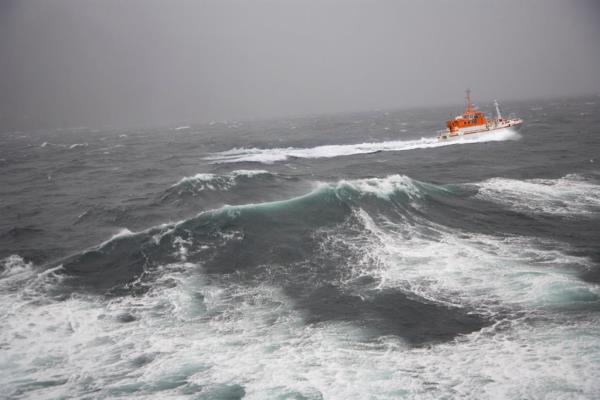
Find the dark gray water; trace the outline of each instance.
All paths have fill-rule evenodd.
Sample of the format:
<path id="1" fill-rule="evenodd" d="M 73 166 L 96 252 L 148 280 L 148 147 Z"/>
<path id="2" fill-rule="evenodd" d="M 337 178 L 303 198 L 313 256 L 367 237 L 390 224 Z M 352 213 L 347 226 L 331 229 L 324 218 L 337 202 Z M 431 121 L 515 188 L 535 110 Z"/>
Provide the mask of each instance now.
<path id="1" fill-rule="evenodd" d="M 478 142 L 439 143 L 433 138 L 445 119 L 461 109 L 387 111 L 254 122 L 221 122 L 200 126 L 144 129 L 87 129 L 3 133 L 0 139 L 0 297 L 0 384 L 9 398 L 254 398 L 533 398 L 593 398 L 600 389 L 600 224 L 600 97 L 507 103 L 505 113 L 514 112 L 526 121 L 520 132 L 505 131 Z"/>

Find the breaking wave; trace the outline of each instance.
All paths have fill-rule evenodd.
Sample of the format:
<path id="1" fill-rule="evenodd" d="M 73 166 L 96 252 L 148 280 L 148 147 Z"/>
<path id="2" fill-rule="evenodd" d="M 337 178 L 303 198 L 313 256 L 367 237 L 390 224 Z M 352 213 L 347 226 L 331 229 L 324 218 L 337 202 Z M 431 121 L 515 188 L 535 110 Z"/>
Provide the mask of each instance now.
<path id="1" fill-rule="evenodd" d="M 257 189 L 262 185 L 266 187 L 271 187 L 276 183 L 287 180 L 292 178 L 269 172 L 265 170 L 235 170 L 230 172 L 222 174 L 210 173 L 199 173 L 195 175 L 184 177 L 170 187 L 163 191 L 159 199 L 159 203 L 172 202 L 179 202 L 192 201 L 192 204 L 197 204 L 197 198 L 202 198 L 204 204 L 216 206 L 218 204 L 227 203 L 229 197 L 233 196 L 237 198 L 238 194 L 245 193 L 240 199 L 235 200 L 235 202 L 246 201 L 250 201 L 255 198 L 263 198 L 265 194 Z M 256 195 L 263 195 L 262 197 Z"/>
<path id="2" fill-rule="evenodd" d="M 599 307 L 599 287 L 577 279 L 577 271 L 589 267 L 589 259 L 569 255 L 536 238 L 484 235 L 450 229 L 430 220 L 414 206 L 427 203 L 432 196 L 454 196 L 450 189 L 395 174 L 387 177 L 323 183 L 306 195 L 281 201 L 219 208 L 180 222 L 156 226 L 141 232 L 122 231 L 97 247 L 70 257 L 44 272 L 15 255 L 3 260 L 0 275 L 0 339 L 8 361 L 0 363 L 2 382 L 9 396 L 59 397 L 106 397 L 133 396 L 153 398 L 198 396 L 208 398 L 350 398 L 354 397 L 437 398 L 449 395 L 466 398 L 581 396 L 592 397 L 598 392 L 598 318 L 574 322 L 568 318 L 583 305 Z M 92 285 L 100 291 L 75 291 L 71 296 L 54 297 L 52 287 Z M 107 289 L 124 284 L 127 290 L 107 298 Z"/>
<path id="3" fill-rule="evenodd" d="M 471 138 L 466 137 L 456 140 L 439 142 L 436 138 L 423 138 L 416 140 L 405 140 L 341 145 L 327 145 L 310 148 L 277 148 L 269 149 L 253 148 L 249 149 L 237 148 L 214 154 L 205 158 L 216 163 L 255 162 L 268 164 L 293 158 L 327 158 L 388 151 L 400 151 L 442 147 L 454 145 L 495 141 L 516 140 L 520 138 L 519 134 L 511 129 L 504 129 L 484 136 Z"/>
<path id="4" fill-rule="evenodd" d="M 481 313 L 492 316 L 511 308 L 515 310 L 538 310 L 548 308 L 600 305 L 600 287 L 580 280 L 578 273 L 585 271 L 593 264 L 588 258 L 570 255 L 556 249 L 557 243 L 528 237 L 516 236 L 501 237 L 453 230 L 430 221 L 419 219 L 417 224 L 393 224 L 387 218 L 376 215 L 372 216 L 360 208 L 355 214 L 367 233 L 354 238 L 345 237 L 343 241 L 356 251 L 356 241 L 363 247 L 367 262 L 361 268 L 366 268 L 357 274 L 367 273 L 377 278 L 379 288 L 400 288 L 435 302 L 474 309 Z M 332 238 L 341 239 L 335 233 Z"/>
<path id="5" fill-rule="evenodd" d="M 209 173 L 200 173 L 193 176 L 185 177 L 171 187 L 188 187 L 198 191 L 205 190 L 227 190 L 234 186 L 239 180 L 251 178 L 263 175 L 271 175 L 267 170 L 236 170 L 226 174 L 220 175 Z"/>
<path id="6" fill-rule="evenodd" d="M 600 213 L 600 185 L 596 182 L 589 180 L 577 175 L 572 174 L 558 179 L 539 179 L 521 180 L 502 178 L 493 178 L 477 184 L 479 198 L 507 206 L 514 210 L 535 213 L 567 215 L 578 215 Z"/>
<path id="7" fill-rule="evenodd" d="M 597 302 L 598 293 L 578 277 L 593 265 L 588 259 L 569 255 L 554 249 L 555 245 L 521 236 L 495 236 L 460 231 L 446 227 L 431 219 L 423 207 L 442 198 L 455 196 L 450 188 L 419 181 L 403 175 L 392 175 L 385 178 L 370 178 L 318 184 L 312 192 L 290 199 L 263 203 L 228 206 L 202 212 L 193 218 L 157 226 L 141 232 L 122 231 L 101 245 L 63 261 L 64 270 L 80 278 L 79 283 L 93 281 L 98 289 L 107 290 L 125 282 L 127 288 L 135 281 L 143 291 L 146 285 L 139 278 L 153 278 L 157 266 L 180 262 L 200 263 L 207 273 L 247 273 L 252 277 L 267 264 L 300 262 L 313 256 L 313 245 L 322 248 L 327 243 L 337 243 L 340 247 L 338 256 L 331 254 L 324 256 L 323 265 L 337 265 L 342 262 L 339 258 L 354 253 L 362 255 L 352 268 L 360 277 L 360 268 L 367 268 L 371 278 L 378 277 L 377 288 L 399 288 L 434 302 L 454 307 L 470 307 L 484 314 L 489 314 L 486 304 L 501 304 L 553 306 L 562 302 L 562 297 L 571 294 L 585 302 Z M 495 292 L 486 286 L 489 279 L 496 279 L 505 292 Z M 330 276 L 335 281 L 349 279 L 346 272 L 340 272 L 322 272 L 342 275 Z M 269 253 L 255 252 L 266 242 L 270 247 Z M 375 267 L 385 265 L 384 272 Z"/>
<path id="8" fill-rule="evenodd" d="M 2 268 L 0 271 L 0 278 L 4 279 L 8 277 L 11 277 L 25 273 L 26 275 L 32 271 L 32 263 L 25 262 L 20 256 L 16 255 L 12 255 L 2 260 L 0 264 Z"/>
<path id="9" fill-rule="evenodd" d="M 381 179 L 377 178 L 341 181 L 336 183 L 319 183 L 313 191 L 302 196 L 284 200 L 264 203 L 228 206 L 201 212 L 197 216 L 175 223 L 164 224 L 136 233 L 125 229 L 99 246 L 62 261 L 65 271 L 73 273 L 79 284 L 87 285 L 93 281 L 93 289 L 107 290 L 120 285 L 122 290 L 140 277 L 150 278 L 157 265 L 181 261 L 181 254 L 185 254 L 185 261 L 202 262 L 206 268 L 215 272 L 227 272 L 238 268 L 251 269 L 266 262 L 303 259 L 306 235 L 319 226 L 331 226 L 341 222 L 359 205 L 385 210 L 392 201 L 391 213 L 403 216 L 429 195 L 445 188 L 418 181 L 402 175 L 394 175 Z M 272 249 L 269 253 L 256 252 L 256 246 L 260 247 L 263 240 L 271 243 Z M 244 245 L 260 240 L 243 251 L 235 250 L 237 241 L 249 238 Z"/>

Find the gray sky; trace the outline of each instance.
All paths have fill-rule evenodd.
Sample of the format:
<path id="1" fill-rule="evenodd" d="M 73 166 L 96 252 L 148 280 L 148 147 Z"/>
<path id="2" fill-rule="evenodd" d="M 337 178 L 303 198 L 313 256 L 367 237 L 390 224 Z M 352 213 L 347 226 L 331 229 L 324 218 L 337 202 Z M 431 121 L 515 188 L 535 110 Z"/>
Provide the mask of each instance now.
<path id="1" fill-rule="evenodd" d="M 414 1 L 296 0 L 217 0 L 213 1 L 155 0 L 0 0 L 0 129 L 29 125 L 63 127 L 82 125 L 179 124 L 227 119 L 238 119 L 460 103 L 465 87 L 472 87 L 475 100 L 530 98 L 600 92 L 600 2 L 591 0 Z"/>

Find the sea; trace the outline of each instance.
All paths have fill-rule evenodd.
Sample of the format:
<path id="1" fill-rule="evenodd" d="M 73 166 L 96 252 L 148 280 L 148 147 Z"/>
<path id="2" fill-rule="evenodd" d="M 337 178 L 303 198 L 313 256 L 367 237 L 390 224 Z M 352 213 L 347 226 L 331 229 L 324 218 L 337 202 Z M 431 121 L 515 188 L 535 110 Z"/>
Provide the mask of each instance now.
<path id="1" fill-rule="evenodd" d="M 519 131 L 504 130 L 479 139 L 438 142 L 435 135 L 463 106 L 388 110 L 249 121 L 228 121 L 143 128 L 79 128 L 3 132 L 0 137 L 0 398 L 16 399 L 598 399 L 600 391 L 600 96 L 505 102 L 502 109 L 525 120 Z M 492 103 L 481 103 L 479 108 L 491 113 Z"/>

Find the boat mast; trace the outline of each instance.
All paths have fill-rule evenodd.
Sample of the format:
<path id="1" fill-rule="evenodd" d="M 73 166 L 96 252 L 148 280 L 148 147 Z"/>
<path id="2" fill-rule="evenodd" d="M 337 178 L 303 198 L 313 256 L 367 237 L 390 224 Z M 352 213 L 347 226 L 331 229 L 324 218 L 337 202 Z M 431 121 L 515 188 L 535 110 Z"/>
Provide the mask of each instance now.
<path id="1" fill-rule="evenodd" d="M 471 90 L 470 89 L 466 89 L 466 106 L 464 114 L 468 114 L 473 112 L 474 111 L 473 108 L 471 101 L 470 94 Z"/>
<path id="2" fill-rule="evenodd" d="M 499 120 L 503 119 L 502 118 L 497 100 L 494 100 L 494 104 L 496 109 L 497 115 L 497 119 Z"/>

